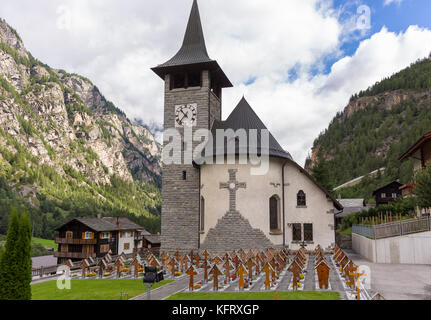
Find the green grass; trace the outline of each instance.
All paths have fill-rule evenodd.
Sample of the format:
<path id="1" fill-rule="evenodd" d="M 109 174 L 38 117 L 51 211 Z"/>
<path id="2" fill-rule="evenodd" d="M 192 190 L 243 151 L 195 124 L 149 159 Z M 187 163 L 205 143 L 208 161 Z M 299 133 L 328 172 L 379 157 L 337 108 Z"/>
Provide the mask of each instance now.
<path id="1" fill-rule="evenodd" d="M 208 292 L 200 293 L 186 293 L 182 292 L 171 296 L 166 300 L 275 300 L 275 292 L 226 292 L 212 293 Z M 339 292 L 323 292 L 301 291 L 297 291 L 295 292 L 277 292 L 278 298 L 280 300 L 340 300 Z"/>
<path id="2" fill-rule="evenodd" d="M 55 250 L 59 249 L 58 248 L 58 244 L 55 243 L 54 240 L 49 240 L 38 238 L 34 238 L 33 236 L 32 240 L 32 244 L 40 244 L 44 246 L 45 247 L 49 247 L 54 249 Z"/>
<path id="3" fill-rule="evenodd" d="M 92 280 L 71 280 L 71 290 L 58 290 L 56 281 L 45 282 L 32 285 L 32 299 L 35 300 L 120 300 L 120 293 L 128 293 L 129 299 L 147 292 L 145 287 L 141 279 L 96 279 Z M 164 281 L 154 284 L 152 290 L 172 282 L 172 280 L 164 280 Z"/>
<path id="4" fill-rule="evenodd" d="M 341 235 L 351 235 L 352 233 L 352 227 L 349 227 L 349 228 L 342 230 L 338 230 L 337 233 L 339 233 Z"/>

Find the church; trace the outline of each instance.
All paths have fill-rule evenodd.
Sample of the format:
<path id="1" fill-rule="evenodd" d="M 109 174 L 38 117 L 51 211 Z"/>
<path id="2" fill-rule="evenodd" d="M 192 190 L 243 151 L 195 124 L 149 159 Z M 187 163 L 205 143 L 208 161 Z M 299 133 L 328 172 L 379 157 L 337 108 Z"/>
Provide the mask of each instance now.
<path id="1" fill-rule="evenodd" d="M 164 163 L 162 177 L 162 209 L 161 250 L 166 252 L 202 250 L 218 253 L 241 249 L 245 250 L 288 247 L 295 250 L 305 245 L 307 249 L 313 249 L 318 245 L 326 249 L 335 243 L 335 212 L 342 209 L 341 205 L 305 171 L 269 132 L 268 143 L 268 167 L 265 174 L 251 175 L 253 164 L 249 161 L 218 162 Z M 164 130 L 176 129 L 183 137 L 185 133 L 185 118 L 194 132 L 204 128 L 216 136 L 221 129 L 237 131 L 268 130 L 246 100 L 242 98 L 226 120 L 222 120 L 222 90 L 233 86 L 217 61 L 210 59 L 206 47 L 197 1 L 194 0 L 182 46 L 176 55 L 166 62 L 151 69 L 165 82 L 164 97 Z M 180 155 L 184 159 L 186 150 L 195 148 L 198 142 L 182 143 Z M 242 156 L 249 156 L 248 149 L 235 145 L 235 160 Z M 228 148 L 214 149 L 213 157 L 222 155 Z M 170 142 L 164 139 L 164 148 Z M 248 135 L 247 144 L 251 141 Z"/>

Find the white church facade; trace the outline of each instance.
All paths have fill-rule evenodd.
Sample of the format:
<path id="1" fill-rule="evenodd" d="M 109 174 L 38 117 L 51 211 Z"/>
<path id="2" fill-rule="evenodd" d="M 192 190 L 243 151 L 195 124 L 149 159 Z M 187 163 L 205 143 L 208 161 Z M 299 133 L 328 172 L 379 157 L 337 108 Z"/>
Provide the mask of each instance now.
<path id="1" fill-rule="evenodd" d="M 335 244 L 334 209 L 342 210 L 342 206 L 307 173 L 280 145 L 269 132 L 267 151 L 268 167 L 264 174 L 252 174 L 252 161 L 240 162 L 239 157 L 248 157 L 250 148 L 243 148 L 239 141 L 235 141 L 234 155 L 238 161 L 233 164 L 225 161 L 182 163 L 163 164 L 162 183 L 162 224 L 161 241 L 162 251 L 208 250 L 212 252 L 223 252 L 240 249 L 288 247 L 295 250 L 305 245 L 307 249 L 313 249 L 318 245 L 326 248 Z M 197 2 L 194 0 L 182 47 L 172 59 L 152 69 L 165 83 L 164 131 L 175 128 L 185 140 L 185 124 L 192 125 L 193 134 L 202 128 L 211 132 L 215 139 L 221 130 L 245 131 L 248 146 L 252 145 L 251 131 L 267 129 L 244 97 L 227 119 L 222 121 L 222 89 L 233 86 L 216 61 L 209 58 L 206 48 Z M 182 142 L 181 159 L 185 158 L 186 150 L 196 148 L 199 142 Z M 218 156 L 227 157 L 227 146 L 215 150 L 209 155 L 214 159 Z M 264 139 L 260 135 L 256 146 L 262 156 Z M 171 141 L 164 137 L 165 151 Z"/>

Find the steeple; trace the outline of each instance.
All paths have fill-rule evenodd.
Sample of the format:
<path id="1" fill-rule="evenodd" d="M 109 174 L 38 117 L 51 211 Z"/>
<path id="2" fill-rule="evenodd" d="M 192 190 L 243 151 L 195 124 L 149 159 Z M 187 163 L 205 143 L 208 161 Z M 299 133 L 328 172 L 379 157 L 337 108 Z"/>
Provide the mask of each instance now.
<path id="1" fill-rule="evenodd" d="M 197 0 L 193 0 L 193 3 L 189 19 L 183 41 L 182 46 L 175 56 L 166 62 L 151 69 L 164 80 L 165 74 L 182 71 L 191 68 L 207 69 L 214 73 L 222 87 L 231 87 L 233 86 L 216 61 L 211 59 L 208 54 L 206 47 Z"/>

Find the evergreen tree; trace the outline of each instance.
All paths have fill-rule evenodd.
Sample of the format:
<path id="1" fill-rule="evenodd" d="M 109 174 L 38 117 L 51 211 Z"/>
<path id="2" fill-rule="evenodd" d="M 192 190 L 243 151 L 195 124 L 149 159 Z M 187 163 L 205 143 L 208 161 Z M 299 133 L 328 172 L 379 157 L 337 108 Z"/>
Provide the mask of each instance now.
<path id="1" fill-rule="evenodd" d="M 327 163 L 324 158 L 323 154 L 321 150 L 319 150 L 317 157 L 317 161 L 316 165 L 312 168 L 312 175 L 315 180 L 324 188 L 328 191 L 331 192 L 333 187 L 331 182 L 329 166 L 328 167 Z"/>
<path id="2" fill-rule="evenodd" d="M 7 234 L 6 243 L 0 258 L 0 300 L 12 300 L 19 299 L 20 296 L 17 275 L 18 266 L 17 262 L 19 261 L 18 257 L 19 255 L 17 249 L 18 246 L 20 226 L 18 214 L 16 210 L 12 209 L 9 222 L 9 226 Z"/>
<path id="3" fill-rule="evenodd" d="M 422 208 L 430 208 L 431 206 L 431 166 L 428 166 L 427 169 L 423 170 L 419 170 L 415 175 L 416 185 L 415 192 L 417 196 L 417 204 Z"/>
<path id="4" fill-rule="evenodd" d="M 16 273 L 18 280 L 19 291 L 19 295 L 18 299 L 23 300 L 31 300 L 31 287 L 30 285 L 32 277 L 31 243 L 32 234 L 31 227 L 31 223 L 29 217 L 25 211 L 21 216 L 20 220 L 18 242 L 17 248 L 18 254 L 17 269 Z"/>

